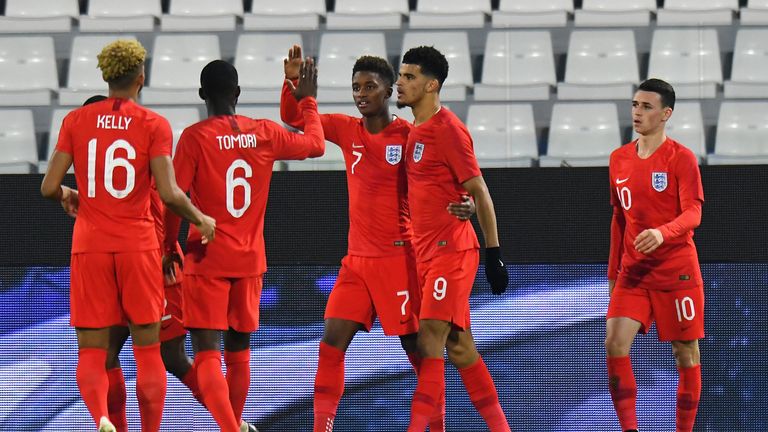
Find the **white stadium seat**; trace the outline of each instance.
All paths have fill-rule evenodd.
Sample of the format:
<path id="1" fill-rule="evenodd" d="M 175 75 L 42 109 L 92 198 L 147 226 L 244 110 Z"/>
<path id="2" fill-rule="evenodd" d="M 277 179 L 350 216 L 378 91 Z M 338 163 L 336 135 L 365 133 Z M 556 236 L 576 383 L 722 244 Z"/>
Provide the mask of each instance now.
<path id="1" fill-rule="evenodd" d="M 242 0 L 171 0 L 169 14 L 162 17 L 161 24 L 162 31 L 235 31 L 236 17 L 243 16 L 244 12 Z"/>
<path id="2" fill-rule="evenodd" d="M 410 28 L 482 28 L 485 23 L 486 14 L 491 14 L 491 0 L 418 0 L 416 11 L 410 14 Z"/>
<path id="3" fill-rule="evenodd" d="M 747 3 L 747 7 L 740 9 L 740 25 L 768 25 L 768 0 L 749 0 Z"/>
<path id="4" fill-rule="evenodd" d="M 0 38 L 0 106 L 46 106 L 50 104 L 52 90 L 58 90 L 59 86 L 53 37 L 47 36 L 25 36 L 23 37 L 6 37 Z"/>
<path id="5" fill-rule="evenodd" d="M 460 32 L 407 32 L 404 37 L 402 47 L 401 57 L 411 48 L 425 45 L 433 46 L 445 55 L 449 63 L 449 73 L 440 94 L 442 101 L 465 101 L 467 87 L 472 87 L 474 82 L 472 74 L 471 60 L 467 32 Z"/>
<path id="6" fill-rule="evenodd" d="M 281 31 L 292 30 L 315 30 L 319 28 L 320 16 L 326 16 L 326 0 L 259 0 L 252 3 L 251 13 L 244 16 L 243 28 L 247 31 L 254 31 L 277 30 Z"/>
<path id="7" fill-rule="evenodd" d="M 494 104 L 490 105 L 473 105 L 469 107 L 467 118 L 467 127 L 473 139 L 475 155 L 481 168 L 512 167 L 530 167 L 533 160 L 538 158 L 538 151 L 535 126 L 532 106 L 528 104 Z"/>
<path id="8" fill-rule="evenodd" d="M 58 137 L 62 122 L 64 118 L 72 109 L 63 108 L 65 109 L 57 109 L 53 110 L 49 130 L 46 153 L 45 159 L 38 162 L 38 173 L 45 173 L 49 162 L 58 141 Z M 70 168 L 69 173 L 75 172 Z"/>
<path id="9" fill-rule="evenodd" d="M 562 100 L 616 99 L 630 99 L 635 85 L 639 80 L 638 62 L 634 34 L 632 30 L 573 30 L 571 34 L 568 51 L 564 82 L 558 84 L 558 98 Z"/>
<path id="10" fill-rule="evenodd" d="M 768 98 L 768 77 L 765 72 L 768 68 L 768 29 L 740 29 L 736 36 L 731 75 L 731 80 L 725 82 L 724 93 L 725 98 Z"/>
<path id="11" fill-rule="evenodd" d="M 657 24 L 663 26 L 693 26 L 716 25 L 730 25 L 733 19 L 734 11 L 738 11 L 739 7 L 739 0 L 665 0 L 664 7 L 657 12 Z"/>
<path id="12" fill-rule="evenodd" d="M 335 5 L 335 11 L 327 13 L 327 29 L 398 29 L 402 26 L 402 17 L 409 14 L 408 0 L 378 0 L 374 2 L 367 0 L 336 0 Z"/>
<path id="13" fill-rule="evenodd" d="M 488 34 L 483 61 L 483 73 L 481 83 L 475 85 L 475 100 L 548 100 L 552 89 L 556 82 L 553 48 L 549 31 L 520 31 L 516 32 L 492 31 Z"/>
<path id="14" fill-rule="evenodd" d="M 547 156 L 540 156 L 540 166 L 545 167 L 572 166 L 608 166 L 610 153 L 621 145 L 621 137 L 616 106 L 612 103 L 555 103 L 552 109 L 551 123 L 549 133 Z"/>
<path id="15" fill-rule="evenodd" d="M 319 55 L 317 61 L 319 71 L 318 82 L 318 100 L 323 103 L 346 102 L 352 102 L 351 88 L 352 68 L 357 59 L 363 55 L 369 55 L 381 57 L 386 59 L 387 53 L 384 33 L 380 32 L 353 33 L 349 32 L 325 32 L 321 37 Z"/>
<path id="16" fill-rule="evenodd" d="M 32 111 L 27 109 L 20 110 L 0 110 L 0 174 L 25 174 L 33 172 L 38 162 L 38 157 Z"/>
<path id="17" fill-rule="evenodd" d="M 169 122 L 173 133 L 173 154 L 175 154 L 176 146 L 183 130 L 201 120 L 200 112 L 198 108 L 186 107 L 147 107 L 150 109 L 165 117 Z"/>
<path id="18" fill-rule="evenodd" d="M 708 164 L 726 165 L 739 164 L 768 164 L 768 102 L 726 102 L 721 103 L 716 136 L 714 153 L 708 157 Z"/>
<path id="19" fill-rule="evenodd" d="M 492 12 L 492 27 L 497 28 L 530 27 L 565 27 L 567 23 L 569 13 L 573 13 L 574 9 L 574 4 L 573 0 L 501 0 L 499 6 L 499 10 Z"/>
<path id="20" fill-rule="evenodd" d="M 155 18 L 162 16 L 161 0 L 132 0 L 128 3 L 124 0 L 88 0 L 88 14 L 80 17 L 79 26 L 81 32 L 148 32 L 154 30 Z"/>
<path id="21" fill-rule="evenodd" d="M 674 85 L 677 98 L 712 98 L 716 96 L 717 85 L 723 82 L 718 37 L 715 29 L 658 29 L 654 32 L 651 49 L 648 72 L 648 77 L 664 79 Z"/>
<path id="22" fill-rule="evenodd" d="M 59 105 L 80 105 L 87 99 L 95 94 L 107 95 L 108 87 L 101 75 L 101 71 L 97 66 L 97 56 L 106 45 L 118 39 L 136 39 L 134 35 L 113 35 L 109 36 L 75 36 L 72 43 L 72 47 L 69 59 L 68 82 L 68 87 L 59 90 Z"/>
<path id="23" fill-rule="evenodd" d="M 234 64 L 238 72 L 240 86 L 242 91 L 239 99 L 240 103 L 274 103 L 279 100 L 284 78 L 283 59 L 287 57 L 288 49 L 295 44 L 302 45 L 302 36 L 298 33 L 249 33 L 240 35 L 238 39 Z"/>
<path id="24" fill-rule="evenodd" d="M 576 26 L 603 27 L 631 26 L 638 27 L 649 25 L 651 12 L 657 10 L 656 0 L 583 0 L 582 9 L 575 11 L 574 21 Z"/>
<path id="25" fill-rule="evenodd" d="M 152 55 L 151 69 L 148 75 L 148 85 L 142 92 L 142 103 L 147 105 L 176 104 L 201 104 L 197 90 L 200 85 L 200 74 L 204 66 L 213 60 L 220 59 L 219 39 L 216 35 L 196 34 L 185 35 L 157 35 Z"/>
<path id="26" fill-rule="evenodd" d="M 0 33 L 21 33 L 36 32 L 41 33 L 70 32 L 73 18 L 79 17 L 79 5 L 77 0 L 5 0 L 5 15 L 0 17 Z"/>

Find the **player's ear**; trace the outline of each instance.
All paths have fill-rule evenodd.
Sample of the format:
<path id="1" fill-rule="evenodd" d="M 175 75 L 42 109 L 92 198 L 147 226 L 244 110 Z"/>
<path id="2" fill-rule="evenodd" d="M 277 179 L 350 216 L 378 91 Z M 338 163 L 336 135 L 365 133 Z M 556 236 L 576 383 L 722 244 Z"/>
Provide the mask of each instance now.
<path id="1" fill-rule="evenodd" d="M 203 100 L 207 100 L 207 97 L 205 92 L 203 88 L 199 88 L 198 93 L 199 97 Z"/>
<path id="2" fill-rule="evenodd" d="M 388 87 L 385 94 L 385 99 L 389 99 L 392 95 L 393 93 L 393 89 L 392 87 Z"/>
<path id="3" fill-rule="evenodd" d="M 427 91 L 430 92 L 438 92 L 440 87 L 439 82 L 436 78 L 431 78 L 427 83 Z"/>
<path id="4" fill-rule="evenodd" d="M 240 86 L 237 86 L 234 93 L 235 99 L 239 98 L 240 94 L 241 94 L 241 90 Z"/>

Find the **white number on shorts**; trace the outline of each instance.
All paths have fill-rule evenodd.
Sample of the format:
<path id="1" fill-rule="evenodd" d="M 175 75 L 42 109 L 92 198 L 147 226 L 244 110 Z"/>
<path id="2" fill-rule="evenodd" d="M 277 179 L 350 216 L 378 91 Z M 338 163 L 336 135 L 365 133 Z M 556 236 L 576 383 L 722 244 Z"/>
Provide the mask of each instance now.
<path id="1" fill-rule="evenodd" d="M 250 205 L 251 201 L 251 187 L 246 178 L 252 177 L 252 168 L 247 162 L 241 159 L 236 159 L 229 167 L 226 174 L 226 206 L 229 213 L 235 218 L 239 218 L 243 215 Z M 242 187 L 244 194 L 243 206 L 239 208 L 235 208 L 234 201 L 234 191 L 236 187 Z M 244 177 L 235 177 L 235 170 L 240 169 L 244 171 Z"/>
<path id="2" fill-rule="evenodd" d="M 351 173 L 354 174 L 355 174 L 355 166 L 360 162 L 362 157 L 362 153 L 361 152 L 355 151 L 353 149 L 352 154 L 357 157 L 356 161 L 351 165 Z"/>
<path id="3" fill-rule="evenodd" d="M 104 173 L 104 186 L 107 192 L 115 198 L 122 199 L 126 197 L 133 189 L 135 185 L 135 169 L 128 160 L 136 159 L 136 150 L 126 140 L 118 139 L 107 148 L 105 156 Z M 87 178 L 88 183 L 87 192 L 87 196 L 92 199 L 96 194 L 96 167 L 97 139 L 93 138 L 88 143 L 88 155 Z M 126 184 L 124 189 L 116 189 L 113 182 L 114 169 L 118 167 L 126 169 Z M 127 153 L 127 158 L 114 157 L 116 149 L 124 149 Z"/>
<path id="4" fill-rule="evenodd" d="M 675 303 L 677 314 L 678 320 L 680 323 L 684 319 L 688 321 L 693 320 L 695 316 L 695 312 L 693 300 L 689 297 L 685 296 L 681 302 L 679 299 L 675 299 Z"/>
<path id="5" fill-rule="evenodd" d="M 626 186 L 620 189 L 617 185 L 616 191 L 623 208 L 626 210 L 630 210 L 632 203 L 631 192 L 629 188 Z"/>
<path id="6" fill-rule="evenodd" d="M 442 277 L 438 277 L 435 281 L 434 285 L 434 289 L 433 296 L 436 300 L 440 301 L 445 297 L 447 289 L 447 280 Z"/>
<path id="7" fill-rule="evenodd" d="M 402 290 L 404 291 L 400 291 L 396 292 L 397 296 L 404 296 L 404 299 L 401 306 L 401 315 L 405 316 L 406 314 L 406 306 L 409 300 L 409 291 L 407 290 Z"/>

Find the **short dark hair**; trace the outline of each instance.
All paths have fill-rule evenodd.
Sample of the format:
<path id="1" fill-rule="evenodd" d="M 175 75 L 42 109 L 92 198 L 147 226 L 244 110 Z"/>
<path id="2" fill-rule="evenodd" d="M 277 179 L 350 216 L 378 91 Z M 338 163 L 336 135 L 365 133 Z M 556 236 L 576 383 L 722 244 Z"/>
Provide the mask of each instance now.
<path id="1" fill-rule="evenodd" d="M 669 83 L 663 80 L 655 78 L 651 78 L 642 82 L 638 87 L 638 91 L 644 91 L 657 93 L 661 96 L 662 107 L 667 107 L 674 109 L 675 102 L 676 98 L 674 89 Z"/>
<path id="2" fill-rule="evenodd" d="M 94 95 L 90 97 L 83 103 L 83 106 L 102 101 L 106 99 L 107 99 L 107 97 L 102 95 Z"/>
<path id="3" fill-rule="evenodd" d="M 353 77 L 356 72 L 369 72 L 378 74 L 385 82 L 388 87 L 392 87 L 396 79 L 394 70 L 390 63 L 385 59 L 380 57 L 364 55 L 358 58 L 353 67 L 352 73 Z"/>
<path id="4" fill-rule="evenodd" d="M 402 63 L 407 64 L 412 64 L 420 66 L 422 73 L 433 77 L 437 79 L 441 88 L 448 75 L 449 66 L 446 57 L 438 50 L 431 46 L 419 46 L 414 48 L 409 49 L 403 56 Z"/>
<path id="5" fill-rule="evenodd" d="M 238 86 L 238 73 L 233 65 L 223 60 L 214 60 L 207 64 L 201 72 L 200 79 L 200 83 L 205 92 L 209 96 L 225 96 L 234 91 Z"/>

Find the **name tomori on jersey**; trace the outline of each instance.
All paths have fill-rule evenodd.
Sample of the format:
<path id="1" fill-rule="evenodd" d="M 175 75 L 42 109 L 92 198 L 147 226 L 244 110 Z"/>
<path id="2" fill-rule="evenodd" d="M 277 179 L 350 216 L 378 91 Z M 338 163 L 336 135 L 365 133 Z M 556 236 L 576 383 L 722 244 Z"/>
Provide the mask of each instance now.
<path id="1" fill-rule="evenodd" d="M 96 127 L 99 129 L 106 129 L 127 130 L 132 120 L 132 117 L 127 117 L 116 115 L 97 115 L 97 123 Z"/>
<path id="2" fill-rule="evenodd" d="M 238 135 L 231 135 L 215 136 L 219 145 L 220 150 L 229 150 L 236 147 L 241 148 L 256 148 L 257 144 L 256 134 L 240 134 Z"/>

